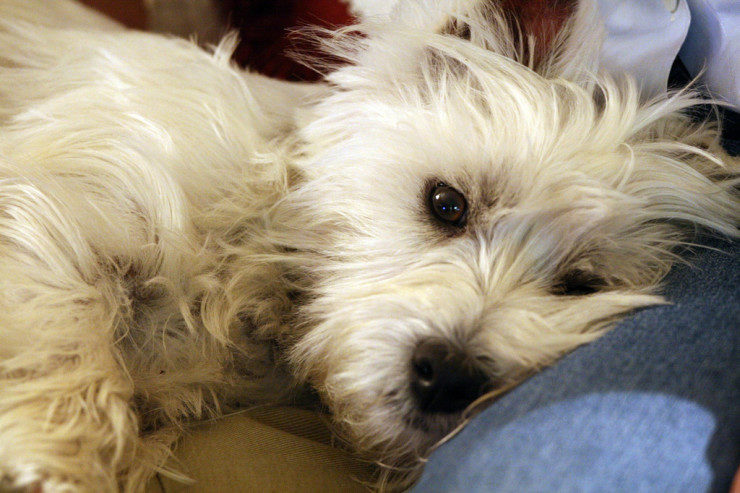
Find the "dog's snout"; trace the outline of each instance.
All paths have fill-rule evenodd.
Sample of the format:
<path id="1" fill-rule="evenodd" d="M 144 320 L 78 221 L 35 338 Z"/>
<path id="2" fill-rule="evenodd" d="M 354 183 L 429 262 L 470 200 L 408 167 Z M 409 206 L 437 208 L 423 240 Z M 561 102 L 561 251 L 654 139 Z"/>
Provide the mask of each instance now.
<path id="1" fill-rule="evenodd" d="M 472 402 L 486 391 L 489 385 L 489 381 L 484 372 L 477 368 L 470 359 L 460 352 L 439 341 L 424 341 L 417 346 L 412 357 L 412 376 L 411 387 L 419 407 L 422 411 L 434 413 L 453 413 L 463 410 Z"/>

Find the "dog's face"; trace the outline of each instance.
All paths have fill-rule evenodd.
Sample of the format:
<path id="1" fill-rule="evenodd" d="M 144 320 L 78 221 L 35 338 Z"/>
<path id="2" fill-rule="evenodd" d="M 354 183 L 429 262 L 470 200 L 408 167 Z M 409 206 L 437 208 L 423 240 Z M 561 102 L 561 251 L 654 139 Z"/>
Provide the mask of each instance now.
<path id="1" fill-rule="evenodd" d="M 667 121 L 683 99 L 641 107 L 635 89 L 556 73 L 532 70 L 514 59 L 465 38 L 394 28 L 361 37 L 354 64 L 333 74 L 334 93 L 318 106 L 316 119 L 303 131 L 308 147 L 305 180 L 292 197 L 291 209 L 308 233 L 295 242 L 309 246 L 320 258 L 311 270 L 316 283 L 302 312 L 308 328 L 292 349 L 291 359 L 298 373 L 316 387 L 356 446 L 391 461 L 424 453 L 459 422 L 464 409 L 483 393 L 512 384 L 580 344 L 592 340 L 617 314 L 658 301 L 650 292 L 671 263 L 665 251 L 676 242 L 676 229 L 664 220 L 683 219 L 730 229 L 734 204 L 727 192 L 681 160 L 672 144 L 659 144 L 671 129 L 671 138 L 681 137 L 681 124 Z M 698 151 L 682 146 L 686 156 Z M 712 190 L 714 199 L 701 199 Z"/>

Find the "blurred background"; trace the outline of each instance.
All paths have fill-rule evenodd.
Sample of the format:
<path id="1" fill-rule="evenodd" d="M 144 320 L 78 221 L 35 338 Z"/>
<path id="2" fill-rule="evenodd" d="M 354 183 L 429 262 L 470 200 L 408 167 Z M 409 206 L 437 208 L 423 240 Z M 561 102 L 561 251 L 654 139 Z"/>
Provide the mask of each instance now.
<path id="1" fill-rule="evenodd" d="M 602 68 L 613 73 L 631 72 L 642 85 L 646 95 L 664 92 L 666 88 L 681 88 L 696 78 L 699 82 L 694 87 L 729 104 L 723 111 L 725 121 L 724 134 L 730 141 L 740 142 L 740 118 L 737 112 L 740 107 L 740 0 L 597 0 L 607 32 L 601 56 Z M 332 28 L 353 23 L 355 19 L 348 7 L 349 2 L 365 16 L 387 13 L 396 0 L 78 0 L 129 27 L 193 38 L 203 45 L 217 43 L 229 30 L 238 30 L 241 41 L 233 57 L 238 64 L 265 75 L 291 81 L 316 81 L 321 75 L 294 60 L 289 53 L 298 52 L 320 60 L 323 56 L 294 31 L 302 26 L 315 25 Z M 533 6 L 535 0 L 505 0 L 504 5 Z"/>
<path id="2" fill-rule="evenodd" d="M 293 50 L 310 51 L 310 47 L 301 43 L 301 38 L 293 33 L 294 28 L 309 25 L 336 27 L 352 23 L 353 19 L 345 3 L 338 0 L 109 0 L 80 0 L 85 4 L 112 17 L 127 26 L 186 37 L 195 37 L 200 44 L 216 43 L 227 32 L 233 28 L 239 31 L 241 41 L 234 55 L 235 60 L 241 65 L 269 76 L 295 81 L 313 81 L 319 78 L 318 73 L 294 61 L 288 53 Z"/>

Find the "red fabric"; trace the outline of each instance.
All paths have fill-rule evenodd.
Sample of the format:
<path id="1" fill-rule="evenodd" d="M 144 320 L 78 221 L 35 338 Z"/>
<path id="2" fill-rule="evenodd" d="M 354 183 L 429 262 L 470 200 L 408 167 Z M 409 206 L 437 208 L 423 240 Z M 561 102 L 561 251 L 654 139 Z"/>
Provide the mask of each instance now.
<path id="1" fill-rule="evenodd" d="M 316 25 L 326 27 L 337 27 L 354 22 L 344 3 L 337 0 L 220 0 L 220 7 L 229 24 L 239 30 L 242 40 L 235 53 L 234 59 L 240 64 L 269 76 L 290 80 L 312 81 L 320 78 L 316 72 L 298 63 L 290 57 L 289 51 L 305 52 L 311 48 L 299 43 L 299 37 L 289 35 L 292 28 L 309 25 Z M 318 52 L 308 52 L 312 56 L 319 56 Z"/>

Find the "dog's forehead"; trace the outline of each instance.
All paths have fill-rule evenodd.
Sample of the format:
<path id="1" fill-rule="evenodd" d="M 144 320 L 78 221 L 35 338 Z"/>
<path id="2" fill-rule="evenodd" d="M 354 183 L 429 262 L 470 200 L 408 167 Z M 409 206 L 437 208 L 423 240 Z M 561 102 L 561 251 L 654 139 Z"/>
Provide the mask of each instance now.
<path id="1" fill-rule="evenodd" d="M 457 184 L 472 191 L 479 189 L 501 192 L 507 187 L 526 188 L 536 182 L 559 181 L 564 173 L 592 174 L 595 161 L 605 162 L 615 155 L 622 154 L 620 135 L 599 134 L 599 143 L 592 138 L 598 125 L 594 118 L 583 118 L 574 111 L 574 116 L 583 122 L 572 124 L 561 124 L 568 118 L 548 104 L 512 107 L 493 112 L 490 107 L 473 108 L 474 102 L 451 99 L 431 106 L 419 105 L 388 105 L 382 113 L 367 116 L 355 126 L 357 130 L 343 142 L 338 155 L 342 160 L 356 152 L 362 152 L 362 165 L 352 165 L 343 171 L 354 177 L 362 176 L 363 183 L 390 181 L 402 187 L 410 180 L 416 185 L 430 178 Z"/>
<path id="2" fill-rule="evenodd" d="M 392 98 L 380 93 L 353 103 L 351 112 L 337 130 L 354 143 L 366 148 L 370 155 L 376 154 L 400 166 L 415 167 L 422 172 L 427 172 L 427 165 L 474 174 L 486 171 L 525 169 L 558 161 L 578 165 L 573 156 L 590 152 L 610 152 L 623 142 L 625 132 L 617 127 L 611 132 L 600 132 L 602 112 L 588 91 L 559 82 L 540 81 L 532 86 L 516 87 L 510 82 L 491 85 L 484 90 L 464 88 L 456 89 L 417 88 L 415 93 L 397 94 Z M 611 113 L 618 118 L 619 108 L 611 108 Z"/>

